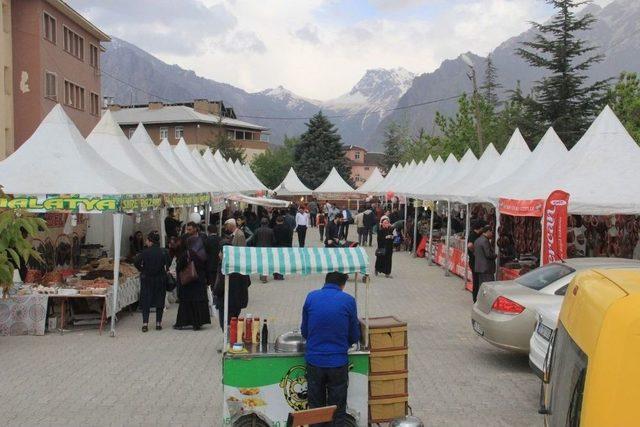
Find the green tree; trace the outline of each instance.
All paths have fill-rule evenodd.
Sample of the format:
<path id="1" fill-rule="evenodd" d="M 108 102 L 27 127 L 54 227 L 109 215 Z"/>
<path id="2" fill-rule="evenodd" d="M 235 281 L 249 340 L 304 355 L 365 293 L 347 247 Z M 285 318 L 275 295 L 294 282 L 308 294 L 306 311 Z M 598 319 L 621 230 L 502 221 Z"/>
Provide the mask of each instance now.
<path id="1" fill-rule="evenodd" d="M 540 126 L 537 122 L 538 118 L 534 111 L 533 102 L 531 95 L 523 96 L 519 81 L 514 90 L 509 91 L 509 99 L 504 103 L 504 107 L 497 115 L 494 141 L 497 149 L 501 151 L 505 146 L 516 128 L 519 128 L 524 138 L 532 144 L 531 149 L 539 141 L 546 129 Z"/>
<path id="2" fill-rule="evenodd" d="M 404 124 L 400 124 L 394 121 L 389 124 L 385 130 L 385 138 L 383 142 L 384 154 L 383 166 L 386 171 L 389 171 L 393 165 L 401 162 L 404 156 L 403 155 L 405 149 L 410 142 L 409 134 L 407 126 Z"/>
<path id="3" fill-rule="evenodd" d="M 227 131 L 224 126 L 221 115 L 217 124 L 217 133 L 207 144 L 214 152 L 218 149 L 226 159 L 230 159 L 234 162 L 238 159 L 242 164 L 246 163 L 246 154 L 244 149 L 235 145 L 234 141 L 229 137 Z"/>
<path id="4" fill-rule="evenodd" d="M 468 148 L 472 148 L 477 157 L 483 153 L 477 153 L 478 149 L 477 134 L 475 126 L 474 113 L 474 107 L 468 96 L 465 94 L 458 99 L 458 110 L 454 117 L 447 117 L 439 112 L 436 113 L 435 123 L 439 128 L 442 134 L 441 141 L 441 146 L 442 152 L 447 154 L 452 153 L 459 158 L 463 155 Z"/>
<path id="5" fill-rule="evenodd" d="M 616 85 L 609 90 L 608 95 L 608 103 L 629 132 L 638 144 L 640 144 L 640 77 L 635 73 L 622 73 Z"/>
<path id="6" fill-rule="evenodd" d="M 254 158 L 251 164 L 251 168 L 256 175 L 267 187 L 272 189 L 278 186 L 286 176 L 290 168 L 294 166 L 294 158 L 295 148 L 299 142 L 299 138 L 290 138 L 285 135 L 283 145 L 274 149 L 270 149 Z"/>
<path id="7" fill-rule="evenodd" d="M 294 167 L 301 181 L 310 188 L 315 189 L 326 179 L 333 167 L 337 169 L 342 178 L 351 183 L 351 169 L 345 154 L 345 149 L 341 142 L 341 137 L 334 126 L 324 114 L 320 111 L 306 123 L 307 129 L 300 137 L 300 141 L 295 148 L 294 160 Z"/>
<path id="8" fill-rule="evenodd" d="M 486 61 L 486 66 L 484 83 L 482 87 L 481 86 L 483 96 L 488 104 L 494 108 L 498 107 L 500 102 L 499 99 L 498 92 L 502 87 L 498 80 L 497 68 L 495 66 L 491 54 L 489 54 Z"/>
<path id="9" fill-rule="evenodd" d="M 431 135 L 425 131 L 427 130 L 421 129 L 419 133 L 415 138 L 411 139 L 405 147 L 402 155 L 401 162 L 406 163 L 412 160 L 418 162 L 426 160 L 430 155 L 434 158 L 438 156 L 445 156 L 449 153 L 444 152 L 441 139 L 437 136 Z"/>
<path id="10" fill-rule="evenodd" d="M 556 9 L 556 13 L 547 24 L 532 23 L 537 32 L 532 41 L 523 42 L 523 47 L 516 49 L 517 54 L 533 66 L 547 70 L 549 75 L 536 83 L 534 101 L 532 105 L 542 127 L 553 126 L 557 133 L 569 147 L 573 146 L 589 125 L 592 118 L 599 112 L 608 85 L 608 81 L 600 81 L 587 85 L 587 72 L 591 66 L 603 60 L 603 55 L 590 55 L 596 49 L 578 36 L 590 29 L 595 20 L 594 16 L 587 13 L 580 17 L 576 16 L 575 9 L 591 1 L 565 0 L 545 0 Z"/>
<path id="11" fill-rule="evenodd" d="M 46 222 L 42 219 L 18 210 L 10 209 L 2 209 L 0 212 L 0 287 L 6 290 L 10 289 L 13 284 L 13 275 L 14 269 L 22 263 L 27 264 L 32 257 L 41 262 L 43 261 L 39 253 L 35 250 L 27 239 L 30 236 L 34 236 L 41 230 L 47 230 Z M 0 185 L 0 198 L 7 198 L 2 189 Z"/>

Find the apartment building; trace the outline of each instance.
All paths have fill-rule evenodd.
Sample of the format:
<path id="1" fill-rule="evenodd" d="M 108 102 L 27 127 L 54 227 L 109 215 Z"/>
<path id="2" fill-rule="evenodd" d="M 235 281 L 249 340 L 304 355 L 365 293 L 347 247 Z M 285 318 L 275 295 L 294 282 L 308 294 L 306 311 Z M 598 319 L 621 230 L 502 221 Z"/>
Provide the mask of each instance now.
<path id="1" fill-rule="evenodd" d="M 359 187 L 366 182 L 376 167 L 381 168 L 384 157 L 384 153 L 374 152 L 368 152 L 365 148 L 353 145 L 351 145 L 346 150 L 345 155 L 349 161 L 351 166 L 351 177 L 356 186 Z"/>
<path id="2" fill-rule="evenodd" d="M 58 103 L 62 104 L 66 112 L 85 138 L 99 121 L 102 106 L 100 65 L 101 43 L 109 41 L 109 37 L 62 0 L 2 0 L 3 25 L 5 21 L 4 7 L 8 5 L 10 20 L 8 35 L 11 39 L 12 85 L 10 89 L 13 102 L 13 126 L 5 143 L 5 152 L 0 154 L 7 154 L 17 148 L 30 137 L 46 114 Z"/>
<path id="3" fill-rule="evenodd" d="M 194 147 L 205 148 L 216 141 L 222 131 L 238 147 L 244 149 L 247 161 L 251 162 L 254 157 L 266 151 L 269 141 L 268 128 L 258 125 L 242 121 L 237 119 L 233 108 L 225 106 L 222 101 L 211 101 L 204 99 L 199 99 L 192 102 L 167 104 L 160 102 L 151 102 L 147 104 L 130 106 L 110 105 L 109 108 L 127 136 L 132 135 L 139 122 L 143 123 L 152 140 L 158 145 L 165 138 L 172 144 L 176 145 L 180 138 L 184 138 L 186 143 Z"/>

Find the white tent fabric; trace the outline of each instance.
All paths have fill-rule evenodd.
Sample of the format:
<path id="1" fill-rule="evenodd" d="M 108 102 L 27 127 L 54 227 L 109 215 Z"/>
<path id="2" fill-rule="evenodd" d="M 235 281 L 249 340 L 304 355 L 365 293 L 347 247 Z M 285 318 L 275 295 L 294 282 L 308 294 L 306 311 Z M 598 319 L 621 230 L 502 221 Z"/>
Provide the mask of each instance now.
<path id="1" fill-rule="evenodd" d="M 500 159 L 500 155 L 492 144 L 489 144 L 475 166 L 470 171 L 470 172 L 456 182 L 450 182 L 442 187 L 438 192 L 442 199 L 462 203 L 469 203 L 469 195 L 473 195 L 478 187 L 478 183 L 488 178 L 495 170 Z"/>
<path id="2" fill-rule="evenodd" d="M 213 192 L 218 193 L 222 192 L 221 186 L 213 180 L 212 175 L 199 164 L 193 157 L 186 143 L 182 137 L 173 149 L 176 156 L 188 170 L 207 186 L 209 192 Z"/>
<path id="3" fill-rule="evenodd" d="M 568 158 L 568 151 L 553 128 L 549 128 L 536 147 L 528 160 L 509 176 L 493 184 L 481 189 L 480 193 L 492 203 L 497 206 L 500 198 L 519 200 L 545 199 L 555 188 L 549 187 L 549 177 L 555 167 L 565 170 L 564 165 Z"/>
<path id="4" fill-rule="evenodd" d="M 558 166 L 563 168 L 555 173 L 549 173 L 550 183 L 548 188 L 564 190 L 570 194 L 568 210 L 572 214 L 600 215 L 621 214 L 640 214 L 640 149 L 608 105 L 596 119 L 586 133 L 569 153 L 567 161 Z M 549 194 L 544 194 L 541 198 L 547 198 Z"/>
<path id="5" fill-rule="evenodd" d="M 340 175 L 334 166 L 330 172 L 330 173 L 323 183 L 317 188 L 313 192 L 314 195 L 333 197 L 338 196 L 346 196 L 354 194 L 354 190 Z"/>
<path id="6" fill-rule="evenodd" d="M 143 125 L 140 123 L 134 132 L 130 140 L 131 144 L 138 153 L 143 156 L 156 173 L 161 174 L 167 180 L 174 183 L 181 190 L 175 192 L 185 194 L 198 192 L 189 181 L 164 158 L 151 139 Z"/>
<path id="7" fill-rule="evenodd" d="M 436 175 L 440 171 L 444 164 L 441 158 L 439 157 L 434 161 L 430 155 L 425 162 L 413 175 L 407 184 L 404 190 L 404 194 L 409 196 L 421 192 L 426 191 L 424 185 Z"/>
<path id="8" fill-rule="evenodd" d="M 195 162 L 200 168 L 209 181 L 215 183 L 220 190 L 217 192 L 222 193 L 226 192 L 225 182 L 221 179 L 221 175 L 219 171 L 209 166 L 197 149 L 191 149 L 191 154 Z"/>
<path id="9" fill-rule="evenodd" d="M 179 193 L 182 189 L 172 181 L 167 180 L 162 174 L 156 172 L 146 159 L 137 151 L 126 137 L 110 111 L 107 110 L 87 138 L 87 143 L 101 156 L 104 161 L 127 175 L 147 184 L 149 189 L 154 188 L 163 193 Z"/>
<path id="10" fill-rule="evenodd" d="M 178 171 L 184 179 L 188 180 L 192 184 L 190 184 L 193 189 L 198 192 L 209 192 L 209 186 L 192 173 L 182 162 L 176 155 L 172 147 L 167 139 L 163 139 L 157 148 L 166 161 L 170 163 L 174 169 Z"/>
<path id="11" fill-rule="evenodd" d="M 312 190 L 303 184 L 292 167 L 291 167 L 288 172 L 283 181 L 273 190 L 277 195 L 282 196 L 306 196 L 312 194 Z"/>
<path id="12" fill-rule="evenodd" d="M 237 159 L 236 160 L 236 161 L 232 163 L 232 164 L 235 169 L 237 175 L 246 183 L 248 187 L 252 192 L 256 192 L 259 191 L 259 187 L 258 189 L 253 181 L 252 183 L 252 179 L 247 175 L 246 171 L 243 167 L 242 163 Z"/>
<path id="13" fill-rule="evenodd" d="M 389 192 L 396 192 L 399 183 L 403 181 L 410 169 L 410 164 L 404 164 L 397 167 L 393 175 L 387 176 L 380 186 L 375 189 L 378 194 L 385 194 Z"/>
<path id="14" fill-rule="evenodd" d="M 249 193 L 253 192 L 251 184 L 248 183 L 244 177 L 239 174 L 235 165 L 233 161 L 229 158 L 225 161 L 230 174 L 234 177 L 235 181 L 239 183 L 244 190 L 244 192 Z"/>
<path id="15" fill-rule="evenodd" d="M 409 194 L 409 189 L 413 187 L 416 181 L 422 179 L 427 172 L 429 168 L 423 160 L 405 172 L 405 173 L 401 180 L 396 182 L 394 186 L 395 188 L 394 193 L 402 195 L 406 195 Z"/>
<path id="16" fill-rule="evenodd" d="M 212 156 L 213 162 L 216 169 L 225 177 L 227 181 L 232 183 L 235 191 L 242 192 L 247 190 L 242 184 L 242 183 L 235 179 L 235 178 L 227 163 L 224 159 L 219 150 L 217 150 Z"/>
<path id="17" fill-rule="evenodd" d="M 252 197 L 241 194 L 236 193 L 236 194 L 231 195 L 227 198 L 230 200 L 243 202 L 254 205 L 277 208 L 285 208 L 289 206 L 291 202 L 283 200 L 264 197 Z"/>
<path id="18" fill-rule="evenodd" d="M 376 185 L 371 187 L 369 193 L 372 194 L 381 194 L 380 190 L 384 184 L 390 180 L 394 179 L 394 177 L 398 172 L 398 170 L 400 166 L 394 164 L 389 170 L 382 181 L 381 181 Z"/>
<path id="19" fill-rule="evenodd" d="M 453 154 L 449 154 L 443 166 L 435 173 L 427 180 L 420 183 L 420 188 L 417 192 L 409 194 L 411 197 L 419 199 L 429 199 L 428 195 L 433 193 L 436 188 L 446 182 L 456 171 L 459 167 L 459 162 Z"/>
<path id="20" fill-rule="evenodd" d="M 232 179 L 228 178 L 225 172 L 226 169 L 222 169 L 215 161 L 213 154 L 209 148 L 207 148 L 202 156 L 202 158 L 207 166 L 215 175 L 219 180 L 220 183 L 223 188 L 223 192 L 228 194 L 231 193 L 241 191 L 237 185 Z"/>
<path id="21" fill-rule="evenodd" d="M 442 189 L 451 183 L 456 182 L 468 174 L 477 164 L 478 160 L 472 151 L 468 149 L 461 159 L 457 167 L 453 173 L 447 175 L 446 173 L 436 175 L 432 180 L 428 182 L 427 190 L 425 194 L 421 194 L 421 197 L 427 200 L 445 200 L 446 198 L 441 193 Z"/>
<path id="22" fill-rule="evenodd" d="M 377 186 L 384 180 L 384 176 L 383 176 L 380 171 L 376 166 L 365 183 L 354 191 L 358 193 L 363 194 L 368 194 Z"/>
<path id="23" fill-rule="evenodd" d="M 251 169 L 248 164 L 240 164 L 241 169 L 247 177 L 249 181 L 254 187 L 258 191 L 267 191 L 269 190 L 257 177 Z"/>
<path id="24" fill-rule="evenodd" d="M 122 173 L 106 163 L 95 150 L 88 145 L 78 130 L 58 103 L 43 120 L 30 138 L 11 155 L 0 163 L 0 181 L 6 194 L 34 195 L 57 194 L 104 195 L 129 195 L 147 193 L 157 193 L 157 189 Z"/>

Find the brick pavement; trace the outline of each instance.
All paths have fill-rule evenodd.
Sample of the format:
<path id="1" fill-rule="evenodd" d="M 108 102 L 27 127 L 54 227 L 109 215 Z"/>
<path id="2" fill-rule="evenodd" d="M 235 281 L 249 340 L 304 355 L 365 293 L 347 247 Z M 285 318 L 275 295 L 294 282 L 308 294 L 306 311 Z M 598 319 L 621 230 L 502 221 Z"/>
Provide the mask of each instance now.
<path id="1" fill-rule="evenodd" d="M 220 365 L 216 347 L 221 341 L 220 329 L 212 327 L 199 331 L 174 331 L 169 327 L 176 314 L 176 306 L 167 311 L 164 331 L 140 333 L 140 313 L 124 314 L 118 324 L 118 337 L 100 336 L 93 330 L 40 337 L 0 337 L 0 425 L 15 426 L 119 426 L 123 425 L 158 426 L 213 426 L 218 418 L 220 391 Z M 393 279 L 372 278 L 370 315 L 395 315 L 408 322 L 410 350 L 410 403 L 415 413 L 429 426 L 529 426 L 542 424 L 542 418 L 536 414 L 539 382 L 529 369 L 526 357 L 514 355 L 495 349 L 474 334 L 469 322 L 470 294 L 463 290 L 460 279 L 444 276 L 441 269 L 404 253 L 395 253 L 394 258 Z M 318 275 L 262 285 L 256 279 L 250 291 L 250 312 L 274 319 L 274 333 L 297 326 L 303 300 L 307 292 L 321 284 Z M 307 240 L 316 240 L 312 229 Z"/>

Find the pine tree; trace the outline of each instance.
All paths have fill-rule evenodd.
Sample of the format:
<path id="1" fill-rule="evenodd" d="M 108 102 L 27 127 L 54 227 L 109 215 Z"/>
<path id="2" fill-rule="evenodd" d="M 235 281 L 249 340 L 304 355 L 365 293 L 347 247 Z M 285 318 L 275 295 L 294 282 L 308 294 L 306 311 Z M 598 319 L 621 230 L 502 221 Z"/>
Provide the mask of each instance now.
<path id="1" fill-rule="evenodd" d="M 495 66 L 491 55 L 488 55 L 486 62 L 485 79 L 484 84 L 481 88 L 485 99 L 494 109 L 499 106 L 500 101 L 499 100 L 498 92 L 502 87 L 498 80 L 497 68 Z"/>
<path id="2" fill-rule="evenodd" d="M 532 41 L 522 43 L 524 47 L 516 49 L 517 54 L 533 66 L 548 70 L 549 74 L 535 85 L 535 98 L 532 105 L 542 127 L 553 126 L 563 141 L 570 147 L 580 138 L 595 115 L 600 111 L 608 81 L 599 81 L 590 85 L 585 84 L 588 77 L 585 73 L 593 65 L 603 60 L 603 55 L 590 55 L 596 48 L 578 37 L 579 33 L 589 30 L 595 21 L 593 15 L 587 13 L 580 17 L 576 16 L 575 9 L 591 1 L 567 0 L 545 0 L 558 11 L 548 24 L 531 23 L 538 32 Z"/>
<path id="3" fill-rule="evenodd" d="M 299 142 L 299 138 L 290 138 L 285 135 L 283 145 L 273 149 L 269 149 L 263 153 L 255 157 L 251 163 L 251 169 L 260 180 L 266 186 L 273 189 L 279 185 L 285 177 L 290 168 L 294 166 L 294 156 L 295 148 Z"/>
<path id="4" fill-rule="evenodd" d="M 228 136 L 225 128 L 222 122 L 222 118 L 221 115 L 217 125 L 218 131 L 213 139 L 207 142 L 207 144 L 215 153 L 218 149 L 225 159 L 230 159 L 234 162 L 238 159 L 243 165 L 246 161 L 246 154 L 244 149 L 235 145 L 233 141 Z"/>
<path id="5" fill-rule="evenodd" d="M 444 152 L 441 139 L 437 136 L 431 135 L 424 130 L 426 129 L 421 129 L 417 137 L 413 138 L 405 148 L 402 154 L 401 163 L 407 163 L 412 161 L 410 160 L 415 160 L 417 162 L 423 161 L 427 159 L 430 154 L 434 158 L 438 156 L 445 157 L 449 154 Z"/>
<path id="6" fill-rule="evenodd" d="M 385 138 L 383 143 L 384 149 L 384 155 L 383 166 L 387 172 L 390 170 L 392 166 L 401 162 L 403 158 L 403 154 L 409 142 L 408 130 L 406 126 L 392 121 L 385 130 Z"/>
<path id="7" fill-rule="evenodd" d="M 341 142 L 341 137 L 332 123 L 320 111 L 306 123 L 307 129 L 300 137 L 300 143 L 296 145 L 294 159 L 294 169 L 303 183 L 312 189 L 317 188 L 327 177 L 334 166 L 342 177 L 351 184 L 351 169 L 345 154 L 345 149 Z"/>
<path id="8" fill-rule="evenodd" d="M 505 147 L 512 134 L 517 127 L 520 130 L 525 140 L 530 142 L 530 144 L 537 144 L 547 129 L 539 125 L 538 121 L 538 117 L 535 111 L 535 102 L 531 95 L 524 96 L 521 89 L 520 82 L 518 81 L 515 89 L 507 92 L 511 95 L 503 108 L 498 115 L 498 125 L 499 129 L 496 136 L 496 148 L 500 149 Z"/>
<path id="9" fill-rule="evenodd" d="M 629 132 L 638 144 L 640 144 L 640 76 L 635 73 L 622 73 L 617 84 L 608 92 L 608 103 Z"/>

